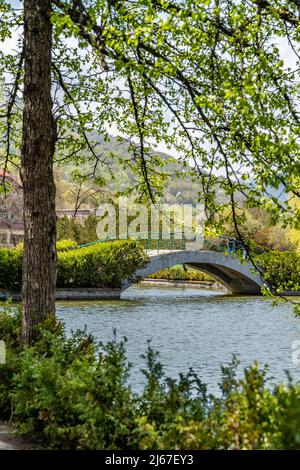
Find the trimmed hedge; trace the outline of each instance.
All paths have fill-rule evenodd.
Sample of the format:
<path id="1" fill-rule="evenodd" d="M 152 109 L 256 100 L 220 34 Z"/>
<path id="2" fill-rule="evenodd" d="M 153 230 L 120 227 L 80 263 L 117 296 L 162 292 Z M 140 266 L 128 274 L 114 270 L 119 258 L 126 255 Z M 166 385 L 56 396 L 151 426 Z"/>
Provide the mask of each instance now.
<path id="1" fill-rule="evenodd" d="M 130 278 L 138 268 L 143 267 L 148 258 L 143 249 L 143 245 L 138 240 L 119 240 L 101 243 L 82 248 L 76 248 L 76 242 L 69 240 L 57 241 L 58 262 L 57 287 L 65 288 L 88 287 L 119 287 L 123 279 Z M 287 252 L 273 251 L 257 256 L 257 261 L 265 273 L 265 279 L 275 290 L 300 290 L 300 255 L 294 252 Z M 17 292 L 21 289 L 23 245 L 19 244 L 15 249 L 0 248 L 0 289 L 6 289 L 13 292 Z M 182 268 L 173 268 L 162 273 L 156 273 L 151 277 L 156 278 L 163 274 L 166 278 L 177 279 L 190 278 L 191 272 L 185 273 Z M 199 278 L 206 279 L 206 275 L 199 273 Z"/>
<path id="2" fill-rule="evenodd" d="M 67 288 L 86 287 L 120 287 L 122 280 L 131 278 L 136 269 L 143 267 L 147 260 L 147 255 L 144 253 L 142 245 L 137 241 L 131 240 L 120 240 L 102 243 L 83 248 L 74 248 L 77 244 L 69 240 L 58 242 L 58 250 L 57 287 Z M 13 249 L 4 248 L 0 249 L 0 288 L 14 292 L 18 292 L 21 288 L 22 270 L 22 257 L 23 251 L 21 245 L 17 248 Z"/>
<path id="3" fill-rule="evenodd" d="M 131 278 L 136 269 L 143 267 L 147 260 L 147 256 L 144 252 L 142 246 L 138 241 L 130 240 L 119 240 L 111 242 L 107 242 L 83 248 L 80 248 L 65 252 L 58 253 L 58 262 L 57 287 L 120 287 L 121 283 L 123 279 Z"/>
<path id="4" fill-rule="evenodd" d="M 78 246 L 76 242 L 74 240 L 68 239 L 67 240 L 63 240 L 57 241 L 56 246 L 57 252 L 63 251 L 67 251 L 73 249 L 74 249 Z"/>
<path id="5" fill-rule="evenodd" d="M 22 263 L 23 251 L 21 247 L 14 248 L 16 249 L 2 248 L 0 250 L 0 288 L 9 290 L 13 292 L 17 292 L 21 289 L 22 269 Z"/>

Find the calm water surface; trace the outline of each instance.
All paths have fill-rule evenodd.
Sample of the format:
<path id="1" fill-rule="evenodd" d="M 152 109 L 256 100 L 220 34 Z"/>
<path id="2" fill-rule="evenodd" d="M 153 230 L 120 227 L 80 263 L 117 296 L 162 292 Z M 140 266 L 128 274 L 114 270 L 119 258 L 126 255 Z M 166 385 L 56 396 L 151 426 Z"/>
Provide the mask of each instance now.
<path id="1" fill-rule="evenodd" d="M 237 354 L 241 362 L 239 373 L 256 359 L 261 365 L 268 364 L 269 368 L 270 384 L 286 380 L 287 369 L 295 381 L 300 380 L 300 367 L 292 364 L 292 342 L 296 340 L 300 341 L 300 318 L 295 318 L 290 305 L 273 306 L 269 298 L 226 296 L 219 292 L 191 288 L 143 287 L 128 288 L 121 301 L 73 302 L 57 303 L 58 317 L 64 321 L 68 332 L 85 326 L 97 339 L 105 342 L 113 338 L 113 330 L 117 329 L 118 338 L 126 336 L 128 340 L 126 347 L 128 359 L 133 365 L 130 382 L 134 390 L 140 390 L 144 383 L 144 377 L 140 370 L 146 363 L 140 356 L 147 350 L 147 340 L 152 340 L 152 346 L 160 352 L 161 361 L 167 374 L 172 377 L 177 377 L 179 372 L 186 372 L 191 366 L 209 386 L 210 391 L 217 392 L 221 375 L 219 366 L 229 362 L 233 353 Z"/>

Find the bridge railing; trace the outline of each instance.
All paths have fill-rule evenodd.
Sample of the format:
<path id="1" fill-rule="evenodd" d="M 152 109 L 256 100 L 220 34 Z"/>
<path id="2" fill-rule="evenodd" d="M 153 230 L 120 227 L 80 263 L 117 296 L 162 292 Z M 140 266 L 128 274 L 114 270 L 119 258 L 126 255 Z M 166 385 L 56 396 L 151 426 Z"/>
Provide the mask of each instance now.
<path id="1" fill-rule="evenodd" d="M 155 233 L 151 233 L 151 237 L 147 238 L 145 236 L 137 237 L 144 246 L 146 252 L 156 251 L 158 253 L 165 250 L 170 251 L 176 251 L 180 250 L 181 251 L 186 249 L 186 243 L 187 241 L 183 233 L 177 232 L 159 232 Z"/>
<path id="2" fill-rule="evenodd" d="M 140 241 L 144 246 L 146 252 L 153 251 L 170 250 L 168 251 L 179 250 L 186 250 L 186 244 L 188 240 L 185 238 L 183 233 L 177 232 L 151 232 L 151 238 L 148 233 L 140 232 L 142 233 L 132 235 L 128 233 L 128 239 L 135 239 Z M 95 245 L 101 243 L 117 240 L 121 238 L 115 237 L 107 237 L 107 238 L 84 244 L 83 244 L 78 247 L 82 248 Z"/>
<path id="3" fill-rule="evenodd" d="M 158 253 L 162 251 L 183 251 L 187 249 L 187 243 L 189 243 L 193 240 L 186 238 L 184 233 L 180 232 L 151 232 L 151 237 L 146 233 L 141 232 L 137 236 L 136 232 L 133 236 L 128 235 L 128 238 L 137 239 L 143 244 L 146 252 L 152 252 L 154 251 Z M 234 255 L 239 252 L 245 252 L 245 246 L 237 239 L 225 236 L 215 237 L 205 238 L 201 250 L 212 251 Z M 81 245 L 80 248 L 91 246 L 102 243 L 119 239 L 118 237 L 107 237 L 106 239 L 100 240 Z"/>
<path id="4" fill-rule="evenodd" d="M 230 237 L 226 236 L 220 236 L 215 238 L 208 238 L 204 240 L 204 250 L 220 252 L 232 255 L 241 255 L 245 258 L 249 256 L 250 247 L 246 245 L 241 241 L 235 238 Z"/>

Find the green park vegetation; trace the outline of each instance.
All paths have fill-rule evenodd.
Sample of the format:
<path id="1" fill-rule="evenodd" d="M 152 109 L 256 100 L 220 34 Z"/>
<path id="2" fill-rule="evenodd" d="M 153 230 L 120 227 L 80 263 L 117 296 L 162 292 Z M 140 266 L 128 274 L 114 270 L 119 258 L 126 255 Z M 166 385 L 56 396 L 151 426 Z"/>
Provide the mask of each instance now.
<path id="1" fill-rule="evenodd" d="M 57 449 L 216 449 L 299 449 L 300 407 L 300 386 L 291 384 L 272 387 L 267 382 L 267 370 L 255 363 L 246 369 L 239 379 L 236 374 L 237 361 L 234 357 L 229 367 L 222 367 L 222 379 L 218 396 L 212 396 L 196 374 L 191 370 L 176 380 L 166 377 L 156 352 L 149 348 L 145 356 L 144 387 L 139 393 L 133 392 L 128 383 L 130 369 L 125 352 L 126 341 L 97 345 L 91 336 L 84 332 L 76 332 L 67 338 L 61 324 L 49 321 L 37 328 L 35 344 L 26 348 L 20 341 L 21 329 L 21 316 L 7 307 L 0 313 L 0 334 L 7 344 L 7 363 L 0 366 L 0 417 L 13 423 L 20 434 L 30 437 L 37 447 Z"/>
<path id="2" fill-rule="evenodd" d="M 299 290 L 300 270 L 300 262 L 296 235 L 300 231 L 284 229 L 278 223 L 273 226 L 267 213 L 259 208 L 246 211 L 246 220 L 240 226 L 240 230 L 243 237 L 251 246 L 253 251 L 256 255 L 257 262 L 265 272 L 265 278 L 276 291 L 289 290 Z M 98 220 L 96 216 L 90 214 L 82 223 L 73 218 L 64 217 L 58 221 L 58 237 L 63 239 L 65 238 L 73 240 L 79 244 L 92 242 L 97 239 L 96 228 Z M 181 265 L 152 274 L 150 278 L 157 279 L 207 281 L 212 280 L 208 275 L 192 268 L 184 268 Z M 233 235 L 232 227 L 229 223 L 226 228 L 228 235 Z M 152 240 L 154 250 L 157 242 Z M 149 241 L 148 248 L 151 248 Z"/>
<path id="3" fill-rule="evenodd" d="M 142 267 L 147 260 L 147 255 L 145 254 L 141 245 L 138 241 L 128 240 L 99 243 L 99 244 L 81 248 L 76 248 L 76 243 L 71 240 L 64 240 L 57 243 L 58 258 L 57 279 L 57 287 L 120 287 L 122 280 L 130 278 L 139 267 Z M 21 288 L 23 247 L 22 249 L 22 244 L 15 248 L 0 248 L 0 288 L 15 292 L 19 292 Z"/>
<path id="4" fill-rule="evenodd" d="M 257 258 L 257 261 L 264 271 L 264 279 L 275 291 L 279 292 L 291 290 L 298 291 L 300 290 L 300 253 L 296 253 L 291 251 L 286 252 L 278 251 L 271 251 L 273 252 L 264 253 Z"/>
<path id="5" fill-rule="evenodd" d="M 93 244 L 81 247 L 72 239 L 57 241 L 57 255 L 58 259 L 57 276 L 57 287 L 61 288 L 92 287 L 120 287 L 122 280 L 130 278 L 136 270 L 144 265 L 148 259 L 142 242 L 138 240 L 118 240 Z M 300 290 L 300 255 L 294 251 L 276 251 L 272 250 L 263 252 L 254 256 L 256 262 L 264 272 L 264 278 L 273 291 Z M 14 248 L 0 248 L 0 288 L 13 292 L 17 292 L 21 290 L 23 243 Z M 178 265 L 171 268 L 162 270 L 150 276 L 150 278 L 157 279 L 197 281 L 212 281 L 212 277 L 198 270 Z M 69 219 L 67 223 L 85 232 L 85 225 Z"/>
<path id="6" fill-rule="evenodd" d="M 178 265 L 168 269 L 164 269 L 157 272 L 149 276 L 150 279 L 164 279 L 172 281 L 213 281 L 213 279 L 208 275 L 198 270 L 189 267 Z"/>
<path id="7" fill-rule="evenodd" d="M 193 371 L 174 380 L 166 377 L 154 350 L 148 349 L 144 391 L 135 394 L 128 384 L 129 367 L 125 353 L 125 343 L 114 342 L 98 346 L 87 332 L 77 332 L 68 337 L 55 318 L 55 287 L 117 287 L 147 261 L 142 242 L 134 240 L 107 242 L 82 248 L 77 247 L 95 240 L 96 217 L 91 216 L 78 225 L 74 217 L 83 208 L 93 208 L 119 194 L 131 194 L 135 201 L 149 204 L 155 201 L 204 203 L 208 227 L 213 236 L 223 234 L 244 239 L 253 249 L 254 259 L 275 291 L 299 288 L 300 213 L 299 168 L 299 53 L 300 33 L 299 2 L 283 0 L 121 0 L 27 0 L 23 2 L 0 0 L 0 92 L 0 188 L 1 197 L 7 197 L 7 173 L 21 170 L 24 242 L 14 249 L 0 248 L 0 288 L 22 292 L 22 315 L 5 307 L 0 312 L 0 338 L 7 344 L 7 364 L 0 364 L 0 417 L 13 423 L 20 432 L 46 448 L 73 449 L 300 449 L 300 386 L 291 384 L 269 387 L 266 380 L 267 372 L 255 363 L 237 379 L 235 362 L 224 371 L 219 396 L 212 396 Z M 56 208 L 66 203 L 74 211 L 73 219 L 57 219 Z M 177 157 L 167 157 L 159 151 L 162 147 Z M 109 134 L 113 128 L 119 137 L 112 138 Z"/>

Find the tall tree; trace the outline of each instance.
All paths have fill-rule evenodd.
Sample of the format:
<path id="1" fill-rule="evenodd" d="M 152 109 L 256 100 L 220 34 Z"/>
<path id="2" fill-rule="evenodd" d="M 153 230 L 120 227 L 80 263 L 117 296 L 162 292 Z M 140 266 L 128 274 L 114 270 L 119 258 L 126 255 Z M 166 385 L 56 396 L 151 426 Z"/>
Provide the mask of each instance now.
<path id="1" fill-rule="evenodd" d="M 22 293 L 23 305 L 23 326 L 22 333 L 24 342 L 30 343 L 34 325 L 51 315 L 55 314 L 56 259 L 55 246 L 56 239 L 55 188 L 53 173 L 53 165 L 56 140 L 56 125 L 52 112 L 51 82 L 52 25 L 50 20 L 51 6 L 51 0 L 24 0 L 24 103 L 21 160 L 21 171 L 24 199 L 24 230 L 23 289 Z"/>
<path id="2" fill-rule="evenodd" d="M 264 207 L 274 222 L 281 219 L 287 224 L 300 226 L 300 211 L 288 201 L 275 197 L 270 188 L 283 188 L 285 194 L 299 199 L 300 148 L 299 135 L 299 56 L 297 50 L 300 41 L 299 28 L 298 2 L 282 0 L 173 0 L 54 0 L 24 1 L 24 16 L 6 0 L 0 0 L 0 38 L 5 39 L 25 26 L 17 53 L 0 53 L 0 77 L 6 78 L 6 97 L 0 111 L 0 132 L 4 165 L 17 164 L 20 145 L 20 114 L 24 113 L 22 143 L 22 176 L 24 184 L 26 229 L 23 291 L 24 305 L 23 338 L 29 342 L 33 325 L 54 312 L 55 252 L 54 190 L 52 168 L 53 160 L 79 159 L 83 150 L 92 163 L 96 175 L 107 162 L 102 157 L 101 147 L 94 132 L 107 135 L 111 124 L 128 137 L 131 156 L 126 162 L 137 173 L 137 187 L 142 195 L 154 199 L 161 177 L 163 162 L 151 152 L 149 142 L 164 142 L 177 151 L 184 163 L 192 166 L 191 177 L 199 182 L 200 196 L 205 202 L 210 222 L 220 223 L 226 215 L 225 204 L 217 204 L 216 191 L 219 185 L 227 195 L 236 228 L 244 215 L 235 194 L 242 194 L 249 207 Z M 276 42 L 281 38 L 294 58 L 294 66 L 287 68 Z M 51 76 L 54 105 L 51 113 Z M 51 21 L 54 26 L 51 46 Z M 22 90 L 25 101 L 20 105 Z M 58 125 L 57 140 L 54 122 Z M 22 70 L 25 59 L 25 78 Z M 52 75 L 50 74 L 52 48 Z"/>

